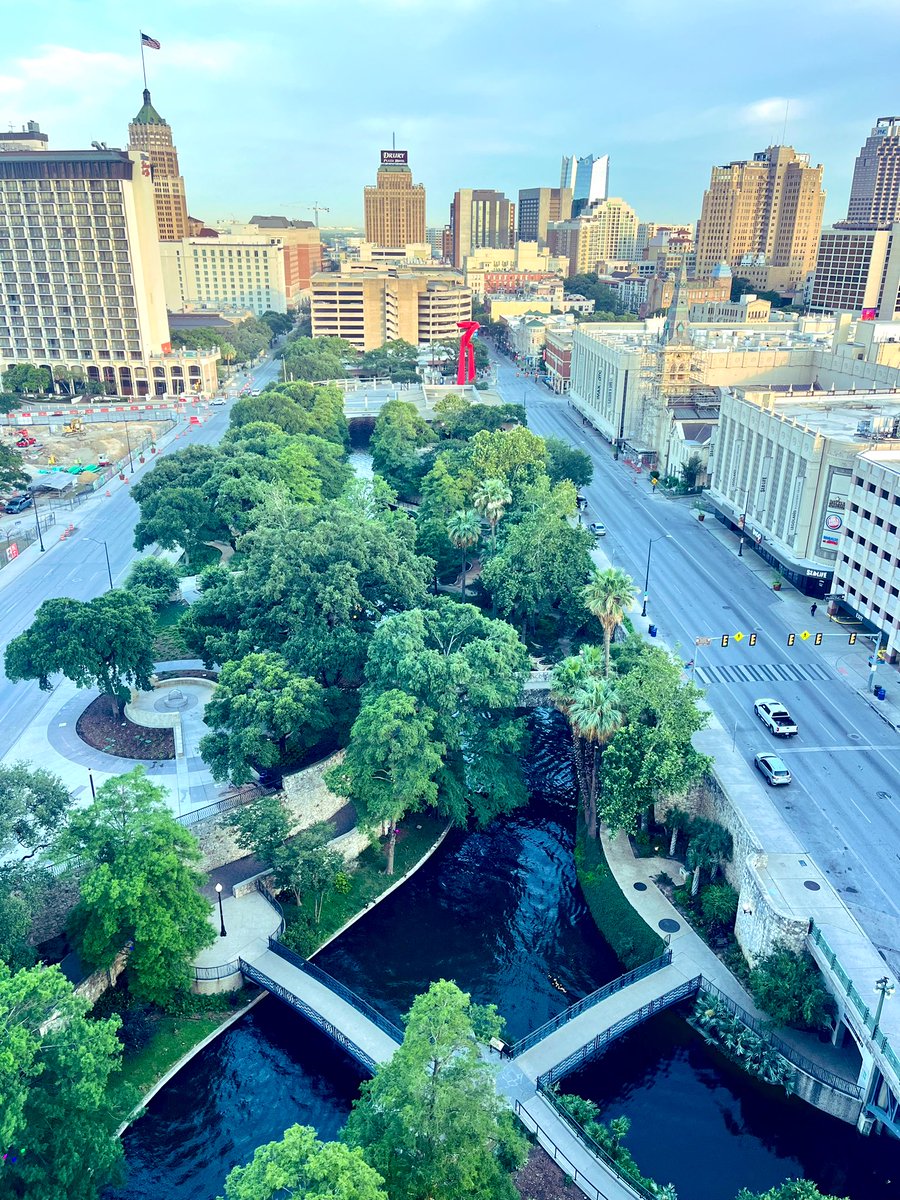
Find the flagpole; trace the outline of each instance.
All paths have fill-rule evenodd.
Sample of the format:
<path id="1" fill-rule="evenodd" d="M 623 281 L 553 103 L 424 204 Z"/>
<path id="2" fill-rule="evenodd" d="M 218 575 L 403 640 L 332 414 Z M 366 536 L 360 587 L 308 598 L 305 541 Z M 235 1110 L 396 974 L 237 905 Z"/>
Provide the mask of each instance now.
<path id="1" fill-rule="evenodd" d="M 139 33 L 140 39 L 141 55 L 144 90 L 147 90 L 147 83 L 145 59 L 143 36 L 142 32 Z"/>

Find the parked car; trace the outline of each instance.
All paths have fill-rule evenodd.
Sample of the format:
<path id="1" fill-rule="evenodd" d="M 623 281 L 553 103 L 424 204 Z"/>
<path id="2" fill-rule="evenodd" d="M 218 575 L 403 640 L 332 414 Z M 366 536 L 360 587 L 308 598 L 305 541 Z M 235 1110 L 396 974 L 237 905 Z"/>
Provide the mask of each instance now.
<path id="1" fill-rule="evenodd" d="M 755 700 L 754 707 L 754 713 L 770 731 L 774 736 L 787 737 L 797 736 L 798 728 L 796 723 L 783 703 L 775 699 L 764 698 Z"/>
<path id="2" fill-rule="evenodd" d="M 22 494 L 11 497 L 5 505 L 4 512 L 8 514 L 16 514 L 20 513 L 33 505 L 33 496 L 26 494 Z"/>
<path id="3" fill-rule="evenodd" d="M 604 523 L 598 521 L 590 523 L 589 528 L 590 532 L 596 537 L 601 537 L 607 535 L 607 529 Z"/>
<path id="4" fill-rule="evenodd" d="M 210 406 L 224 406 L 227 402 L 225 398 L 217 397 L 209 400 Z"/>
<path id="5" fill-rule="evenodd" d="M 791 784 L 792 779 L 791 772 L 783 761 L 777 755 L 766 752 L 762 752 L 755 755 L 754 764 L 766 780 L 770 786 L 778 786 Z"/>

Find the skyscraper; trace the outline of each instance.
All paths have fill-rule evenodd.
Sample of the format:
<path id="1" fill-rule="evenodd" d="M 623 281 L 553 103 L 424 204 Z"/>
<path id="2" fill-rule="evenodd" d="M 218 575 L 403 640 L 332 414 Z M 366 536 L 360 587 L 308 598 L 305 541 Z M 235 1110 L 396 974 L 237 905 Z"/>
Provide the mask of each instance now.
<path id="1" fill-rule="evenodd" d="M 569 219 L 572 211 L 572 193 L 570 188 L 542 188 L 520 189 L 518 197 L 518 241 L 546 243 L 548 222 Z"/>
<path id="2" fill-rule="evenodd" d="M 815 266 L 825 195 L 822 186 L 823 166 L 810 166 L 809 155 L 797 154 L 791 146 L 772 146 L 755 154 L 752 161 L 735 161 L 712 169 L 710 185 L 705 192 L 697 239 L 696 270 L 698 277 L 707 278 L 718 263 L 727 263 L 736 275 L 748 278 L 758 289 L 792 291 L 801 286 Z"/>
<path id="3" fill-rule="evenodd" d="M 451 206 L 450 224 L 452 233 L 452 260 L 455 267 L 462 267 L 464 258 L 484 247 L 504 249 L 515 245 L 515 205 L 501 192 L 485 189 L 460 189 L 455 194 Z"/>
<path id="4" fill-rule="evenodd" d="M 425 206 L 425 190 L 422 184 L 413 184 L 406 150 L 383 150 L 375 187 L 365 187 L 364 196 L 365 222 L 365 240 L 381 247 L 398 248 L 411 244 L 426 243 Z"/>
<path id="5" fill-rule="evenodd" d="M 143 90 L 143 106 L 129 126 L 129 148 L 148 154 L 153 182 L 159 241 L 181 240 L 188 236 L 188 219 L 184 180 L 179 173 L 178 159 L 171 128 L 152 106 L 149 89 Z"/>
<path id="6" fill-rule="evenodd" d="M 630 259 L 633 255 L 638 222 L 636 213 L 622 198 L 610 197 L 594 204 L 579 216 L 563 221 L 550 223 L 547 237 L 550 253 L 569 259 L 569 276 L 596 271 L 598 262 L 611 259 Z"/>
<path id="7" fill-rule="evenodd" d="M 572 193 L 572 216 L 576 216 L 596 203 L 608 197 L 609 155 L 596 156 L 592 154 L 579 158 L 572 156 L 562 156 L 560 188 L 569 188 Z"/>
<path id="8" fill-rule="evenodd" d="M 874 229 L 885 229 L 900 220 L 900 117 L 891 116 L 878 118 L 855 163 L 846 224 L 855 228 Z"/>

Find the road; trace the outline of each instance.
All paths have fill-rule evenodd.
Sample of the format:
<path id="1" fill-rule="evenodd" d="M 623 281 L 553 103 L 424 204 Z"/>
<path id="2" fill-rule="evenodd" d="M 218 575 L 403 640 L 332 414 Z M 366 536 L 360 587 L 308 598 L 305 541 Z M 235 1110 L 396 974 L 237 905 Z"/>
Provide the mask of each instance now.
<path id="1" fill-rule="evenodd" d="M 793 784 L 772 792 L 772 801 L 896 970 L 900 963 L 900 738 L 838 674 L 842 658 L 868 653 L 862 642 L 851 651 L 835 625 L 820 649 L 799 641 L 788 650 L 786 634 L 797 626 L 783 601 L 745 563 L 704 528 L 687 505 L 656 495 L 623 464 L 614 462 L 610 448 L 561 397 L 553 396 L 544 385 L 518 377 L 508 359 L 494 355 L 498 390 L 505 400 L 526 404 L 529 425 L 536 433 L 561 437 L 591 455 L 595 470 L 594 481 L 583 491 L 589 502 L 588 519 L 601 519 L 609 529 L 603 549 L 643 586 L 650 539 L 656 539 L 652 553 L 648 613 L 664 639 L 688 661 L 695 657 L 695 638 L 708 635 L 714 641 L 697 662 L 697 682 L 705 687 L 708 701 L 752 771 L 753 755 L 762 750 L 776 751 L 792 770 Z M 798 722 L 800 734 L 788 742 L 773 737 L 753 715 L 753 700 L 766 695 L 783 700 Z M 757 645 L 734 641 L 734 633 L 757 631 Z M 721 648 L 721 635 L 729 633 L 729 647 Z"/>
<path id="2" fill-rule="evenodd" d="M 88 601 L 109 588 L 103 540 L 108 551 L 113 584 L 120 585 L 137 556 L 132 542 L 139 511 L 128 486 L 114 488 L 109 499 L 101 494 L 70 514 L 64 508 L 58 513 L 58 524 L 45 535 L 46 553 L 0 572 L 0 649 L 31 624 L 36 609 L 45 599 L 64 596 Z M 0 757 L 5 756 L 22 732 L 35 720 L 53 696 L 30 681 L 13 684 L 0 673 Z M 191 444 L 216 444 L 227 428 L 230 405 L 210 408 L 210 419 L 203 425 L 190 427 L 184 439 L 170 443 L 167 453 Z M 277 376 L 281 362 L 267 359 L 250 373 L 251 388 L 260 388 Z M 76 524 L 78 530 L 62 543 L 58 541 L 63 515 Z M 151 469 L 152 462 L 135 472 L 138 478 Z M 243 385 L 247 378 L 241 375 L 236 384 Z M 31 509 L 25 516 L 32 520 Z"/>

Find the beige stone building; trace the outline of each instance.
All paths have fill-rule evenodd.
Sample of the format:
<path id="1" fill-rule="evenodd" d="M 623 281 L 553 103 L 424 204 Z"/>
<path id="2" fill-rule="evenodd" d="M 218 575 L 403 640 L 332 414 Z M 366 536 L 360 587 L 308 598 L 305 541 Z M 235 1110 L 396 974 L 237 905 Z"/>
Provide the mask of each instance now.
<path id="1" fill-rule="evenodd" d="M 567 187 L 553 188 L 540 188 L 520 189 L 518 196 L 518 242 L 546 244 L 548 223 L 568 219 L 572 216 L 572 189 Z"/>
<path id="2" fill-rule="evenodd" d="M 424 186 L 413 182 L 406 151 L 382 151 L 381 162 L 374 187 L 366 187 L 364 192 L 365 240 L 380 247 L 399 247 L 427 242 L 425 215 L 426 196 Z"/>
<path id="3" fill-rule="evenodd" d="M 693 323 L 705 323 L 720 322 L 737 325 L 752 323 L 768 323 L 771 313 L 771 302 L 760 298 L 752 294 L 741 295 L 739 300 L 733 302 L 729 300 L 714 302 L 691 303 L 689 307 L 689 320 Z"/>
<path id="4" fill-rule="evenodd" d="M 455 194 L 451 204 L 450 223 L 452 246 L 452 261 L 455 268 L 460 269 L 466 258 L 475 254 L 483 248 L 508 249 L 514 247 L 516 239 L 515 204 L 502 193 L 488 189 L 460 189 Z"/>
<path id="5" fill-rule="evenodd" d="M 749 279 L 757 290 L 797 291 L 815 266 L 825 195 L 822 186 L 823 166 L 811 166 L 808 155 L 799 154 L 790 146 L 770 146 L 749 161 L 735 161 L 712 169 L 710 184 L 704 195 L 696 248 L 696 274 L 706 278 L 719 263 L 727 263 L 735 274 Z"/>
<path id="6" fill-rule="evenodd" d="M 172 311 L 181 311 L 187 307 L 229 308 L 248 308 L 258 315 L 269 310 L 282 313 L 287 311 L 284 246 L 282 237 L 255 233 L 220 233 L 215 237 L 186 238 L 178 242 L 161 242 L 160 247 L 167 304 Z"/>
<path id="7" fill-rule="evenodd" d="M 466 282 L 476 297 L 481 298 L 489 291 L 516 291 L 526 286 L 566 275 L 568 271 L 568 260 L 555 257 L 546 250 L 542 250 L 537 242 L 518 241 L 515 246 L 502 249 L 492 248 L 482 248 L 464 259 L 463 268 Z"/>
<path id="8" fill-rule="evenodd" d="M 311 308 L 313 336 L 336 336 L 344 338 L 361 351 L 376 349 L 388 341 L 400 338 L 414 345 L 459 338 L 458 322 L 472 319 L 472 294 L 460 275 L 437 274 L 427 271 L 374 269 L 366 272 L 320 273 L 313 278 Z"/>
<path id="9" fill-rule="evenodd" d="M 549 223 L 547 236 L 548 248 L 556 256 L 565 256 L 569 262 L 569 275 L 595 272 L 599 261 L 615 259 L 630 260 L 634 255 L 638 221 L 635 211 L 620 197 L 610 197 L 595 204 L 577 217 L 570 220 Z"/>
<path id="10" fill-rule="evenodd" d="M 189 232 L 184 180 L 179 173 L 178 159 L 171 128 L 152 106 L 149 90 L 144 89 L 142 107 L 129 126 L 129 148 L 148 155 L 153 183 L 159 241 L 177 241 L 186 238 Z"/>

